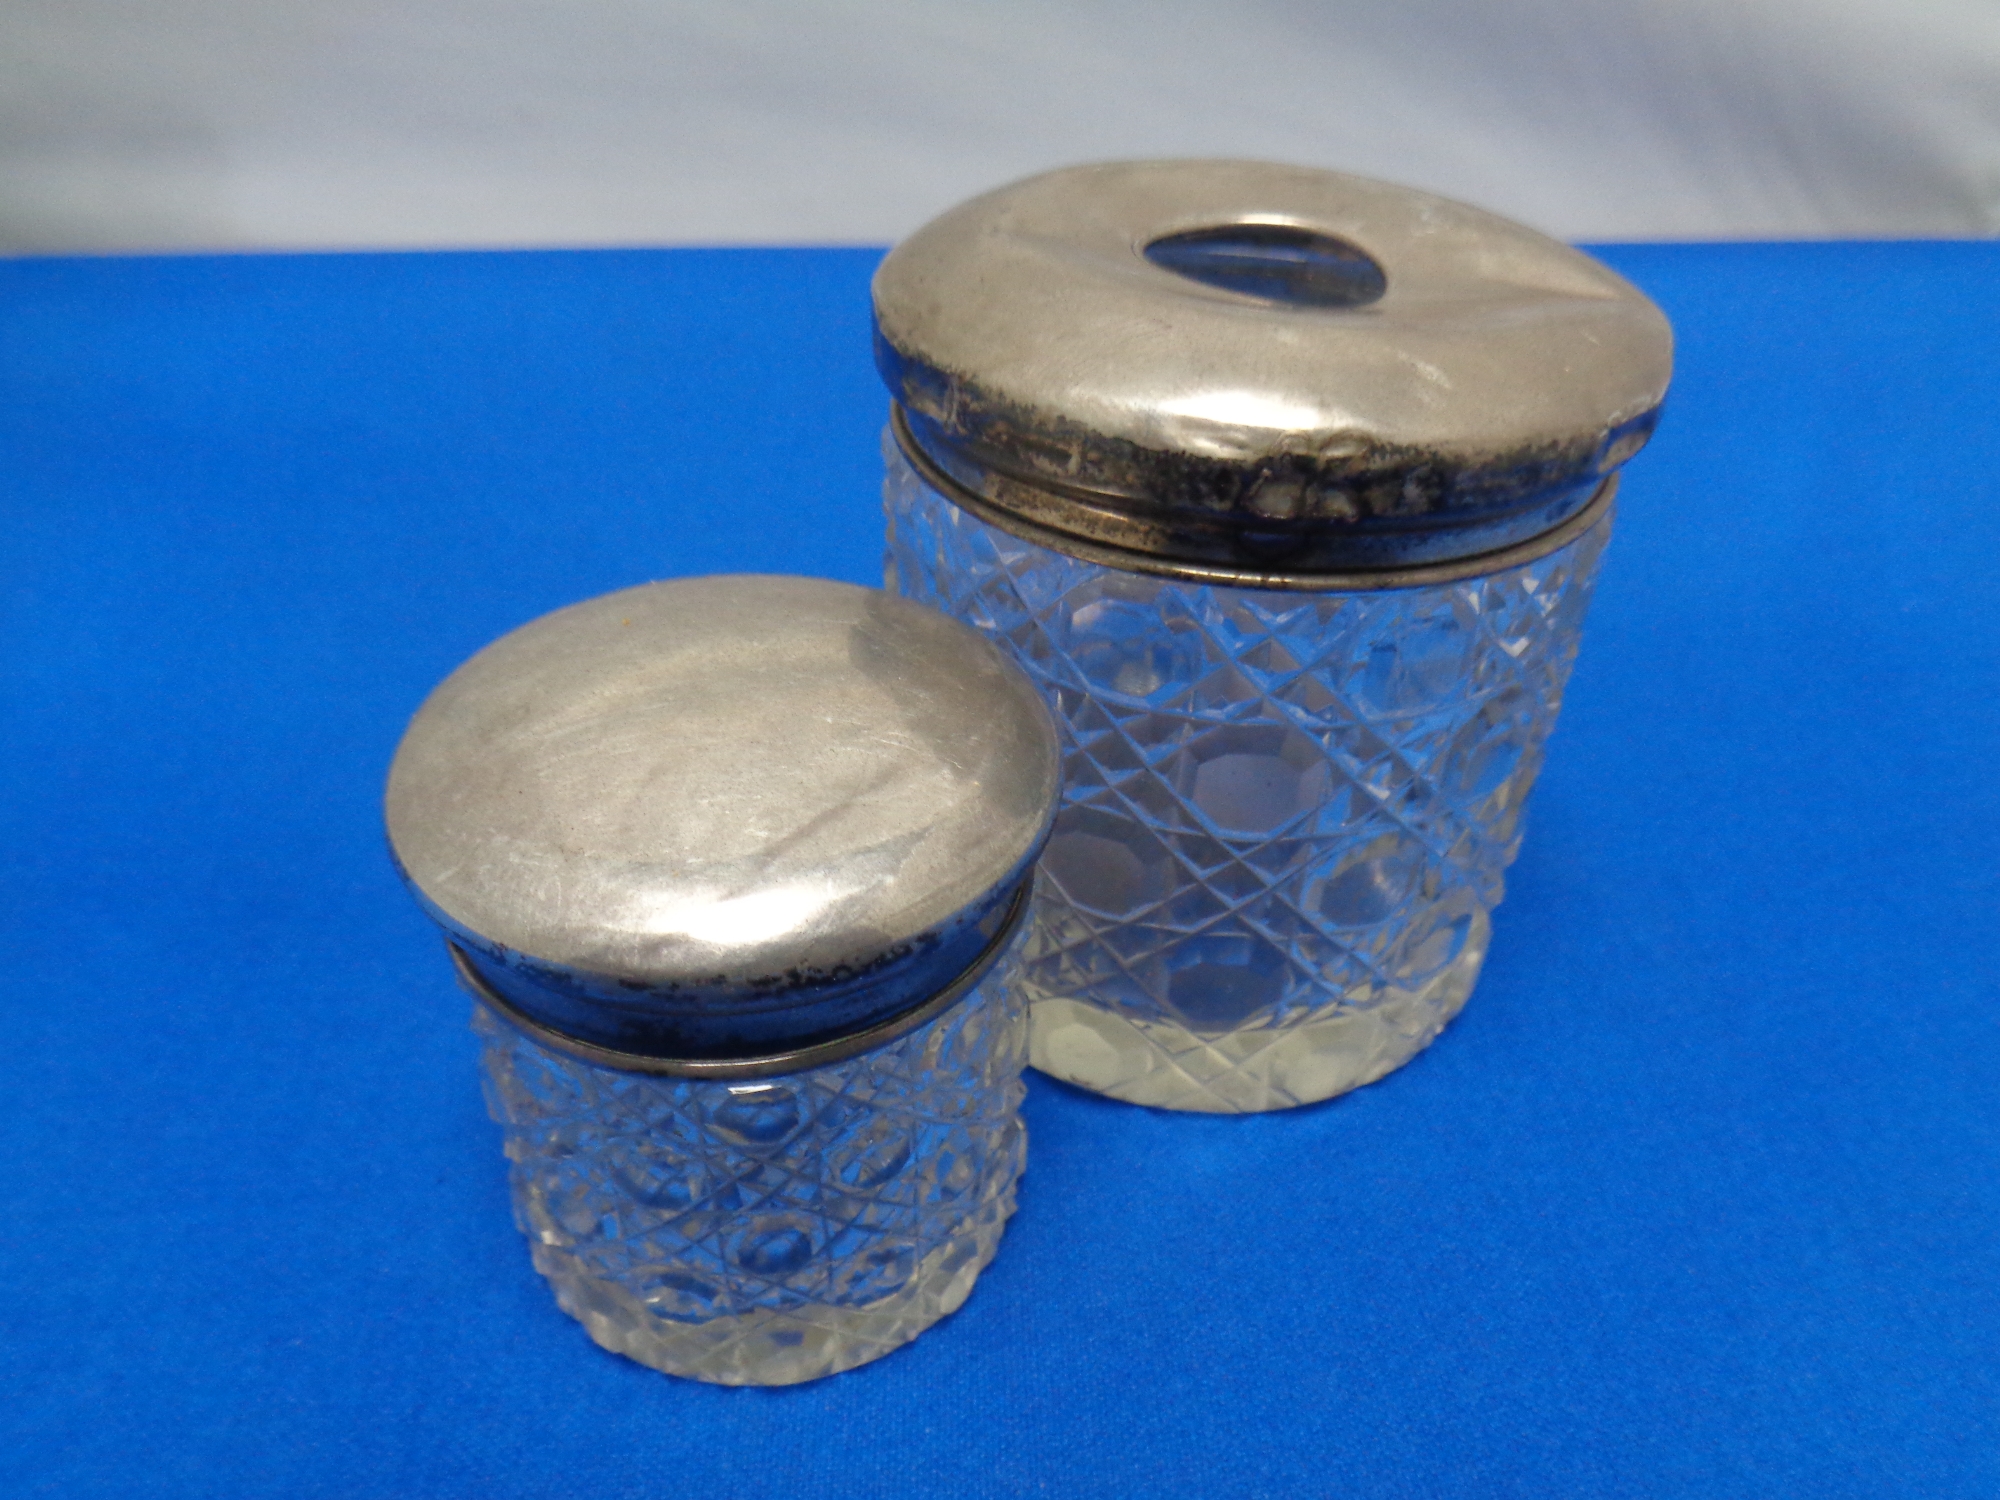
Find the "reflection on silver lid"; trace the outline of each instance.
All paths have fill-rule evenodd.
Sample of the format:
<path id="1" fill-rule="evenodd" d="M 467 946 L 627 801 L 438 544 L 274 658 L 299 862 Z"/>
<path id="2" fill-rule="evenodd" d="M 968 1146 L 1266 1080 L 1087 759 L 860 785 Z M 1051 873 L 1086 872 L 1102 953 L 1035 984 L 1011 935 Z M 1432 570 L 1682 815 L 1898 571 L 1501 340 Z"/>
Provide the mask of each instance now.
<path id="1" fill-rule="evenodd" d="M 901 412 L 899 440 L 978 503 L 1056 535 L 1151 556 L 1300 571 L 1403 566 L 1471 556 L 1525 540 L 1572 515 L 1650 435 L 1671 371 L 1671 333 L 1658 308 L 1622 278 L 1581 252 L 1486 212 L 1408 189 L 1331 172 L 1253 162 L 1163 161 L 1072 167 L 1001 188 L 947 212 L 894 249 L 874 279 L 878 361 Z"/>
<path id="2" fill-rule="evenodd" d="M 862 1027 L 943 987 L 985 946 L 1042 840 L 1058 789 L 1055 734 L 1031 685 L 971 629 L 879 591 L 796 577 L 733 576 L 644 585 L 559 611 L 518 629 L 473 657 L 431 695 L 412 722 L 391 769 L 385 806 L 391 844 L 408 881 L 491 986 L 540 1021 L 598 1044 L 660 1055 L 730 1055 Z"/>

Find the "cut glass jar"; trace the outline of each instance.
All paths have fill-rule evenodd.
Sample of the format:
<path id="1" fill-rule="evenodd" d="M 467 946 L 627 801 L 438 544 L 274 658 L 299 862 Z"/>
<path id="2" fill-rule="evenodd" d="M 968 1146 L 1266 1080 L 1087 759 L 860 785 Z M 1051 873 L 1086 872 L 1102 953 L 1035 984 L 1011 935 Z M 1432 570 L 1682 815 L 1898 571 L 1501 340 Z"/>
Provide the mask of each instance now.
<path id="1" fill-rule="evenodd" d="M 556 612 L 499 640 L 446 679 L 415 716 L 390 773 L 386 812 L 394 854 L 418 900 L 444 929 L 483 1040 L 488 1102 L 504 1131 L 517 1221 L 558 1300 L 604 1346 L 676 1375 L 732 1384 L 788 1384 L 850 1368 L 892 1350 L 956 1308 L 996 1249 L 1024 1160 L 1020 1084 L 1027 1038 L 1014 949 L 1058 789 L 1056 735 L 1033 689 L 993 645 L 957 623 L 881 592 L 798 578 L 730 577 L 647 585 Z"/>
<path id="2" fill-rule="evenodd" d="M 1480 211 L 1401 188 L 1325 172 L 1239 162 L 1151 162 L 1066 169 L 1001 189 L 945 214 L 893 251 L 876 277 L 877 358 L 893 396 L 886 491 L 890 587 L 978 626 L 1008 646 L 1052 706 L 1064 741 L 1064 794 L 1021 961 L 1036 1066 L 1083 1087 L 1148 1105 L 1207 1111 L 1259 1111 L 1321 1100 L 1382 1076 L 1428 1044 L 1464 1003 L 1477 977 L 1611 524 L 1615 472 L 1650 436 L 1670 373 L 1671 333 L 1645 296 L 1588 256 Z"/>

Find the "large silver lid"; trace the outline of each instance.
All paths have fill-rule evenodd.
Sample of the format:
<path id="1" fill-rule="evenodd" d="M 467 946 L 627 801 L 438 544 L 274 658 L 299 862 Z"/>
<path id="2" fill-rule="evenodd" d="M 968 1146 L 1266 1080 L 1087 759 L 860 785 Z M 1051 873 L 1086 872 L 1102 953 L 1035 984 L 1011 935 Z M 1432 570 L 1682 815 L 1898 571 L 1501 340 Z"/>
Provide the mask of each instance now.
<path id="1" fill-rule="evenodd" d="M 410 724 L 389 773 L 385 810 L 391 846 L 407 881 L 461 950 L 474 979 L 510 1006 L 561 1035 L 624 1054 L 697 1059 L 757 1056 L 859 1032 L 944 990 L 989 948 L 1021 890 L 1051 818 L 1058 788 L 1057 739 L 1035 689 L 983 636 L 924 608 L 874 590 L 800 577 L 732 576 L 647 584 L 561 610 L 522 627 L 479 652 L 433 692 Z"/>
<path id="2" fill-rule="evenodd" d="M 968 201 L 918 231 L 889 254 L 874 279 L 877 360 L 896 402 L 899 440 L 933 480 L 1047 540 L 1255 570 L 1314 571 L 1403 567 L 1478 556 L 1552 530 L 1579 511 L 1650 435 L 1670 377 L 1671 329 L 1644 294 L 1591 257 L 1501 217 L 1414 190 L 1332 172 L 1244 161 L 1159 161 L 1082 166 L 1037 176 Z"/>

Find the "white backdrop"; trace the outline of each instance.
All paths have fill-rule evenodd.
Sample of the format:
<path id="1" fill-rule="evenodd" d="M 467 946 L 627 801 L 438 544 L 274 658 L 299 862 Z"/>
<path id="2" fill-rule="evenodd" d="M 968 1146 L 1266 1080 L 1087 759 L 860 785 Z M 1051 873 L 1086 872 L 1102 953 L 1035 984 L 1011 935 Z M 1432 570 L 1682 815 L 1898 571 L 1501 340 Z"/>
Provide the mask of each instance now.
<path id="1" fill-rule="evenodd" d="M 0 5 L 0 251 L 175 247 L 890 241 L 965 194 L 1053 164 L 1126 155 L 1247 155 L 1333 166 L 1402 180 L 1491 206 L 1571 238 L 1990 234 L 2000 230 L 2000 0 L 1070 0 L 5 0 Z"/>

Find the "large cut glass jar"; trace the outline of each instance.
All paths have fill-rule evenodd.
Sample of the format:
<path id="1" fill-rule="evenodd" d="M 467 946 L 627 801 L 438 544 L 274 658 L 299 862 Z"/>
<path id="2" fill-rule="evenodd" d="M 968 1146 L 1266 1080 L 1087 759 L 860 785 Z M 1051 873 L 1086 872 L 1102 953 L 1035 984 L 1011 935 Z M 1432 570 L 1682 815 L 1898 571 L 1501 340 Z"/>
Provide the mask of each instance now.
<path id="1" fill-rule="evenodd" d="M 1671 333 L 1657 308 L 1589 256 L 1487 213 L 1410 190 L 1328 172 L 1252 163 L 1177 161 L 1068 168 L 1003 188 L 946 213 L 893 251 L 875 277 L 876 357 L 892 394 L 886 497 L 890 586 L 981 628 L 1009 649 L 1053 707 L 1064 743 L 1064 791 L 1021 961 L 1036 1067 L 1130 1102 L 1193 1110 L 1253 1112 L 1321 1100 L 1382 1076 L 1427 1045 L 1465 1002 L 1477 978 L 1611 525 L 1616 471 L 1651 435 L 1671 370 Z"/>
<path id="2" fill-rule="evenodd" d="M 1014 951 L 1057 792 L 1057 738 L 1036 692 L 989 641 L 960 624 L 883 592 L 803 578 L 723 577 L 644 585 L 556 612 L 506 635 L 449 676 L 414 716 L 390 772 L 385 809 L 393 852 L 417 899 L 443 928 L 483 1042 L 488 1102 L 504 1133 L 516 1218 L 559 1302 L 602 1345 L 675 1375 L 731 1384 L 790 1384 L 852 1367 L 891 1351 L 958 1307 L 997 1248 L 1024 1161 L 1020 1082 L 1028 1038 Z"/>

